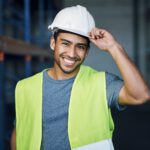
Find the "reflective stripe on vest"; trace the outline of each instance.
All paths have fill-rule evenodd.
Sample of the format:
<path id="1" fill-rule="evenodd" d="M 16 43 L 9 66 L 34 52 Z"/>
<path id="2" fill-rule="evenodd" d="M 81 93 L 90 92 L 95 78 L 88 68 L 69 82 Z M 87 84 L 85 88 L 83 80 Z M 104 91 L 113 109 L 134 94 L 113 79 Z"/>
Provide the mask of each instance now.
<path id="1" fill-rule="evenodd" d="M 114 150 L 113 144 L 111 139 L 107 139 L 107 140 L 100 141 L 95 143 L 90 144 L 76 148 L 71 149 L 74 150 Z"/>
<path id="2" fill-rule="evenodd" d="M 112 138 L 112 132 L 114 127 L 110 111 L 108 108 L 106 97 L 106 93 L 105 72 L 98 72 L 90 68 L 85 66 L 81 66 L 72 88 L 70 102 L 69 107 L 68 130 L 70 144 L 72 149 L 80 148 L 85 146 L 92 145 L 92 143 L 102 143 L 99 141 L 104 141 Z M 16 89 L 16 122 L 17 144 L 17 150 L 40 150 L 42 133 L 42 94 L 43 72 L 33 76 L 29 78 L 23 80 L 18 83 Z M 95 148 L 91 150 L 96 150 Z"/>

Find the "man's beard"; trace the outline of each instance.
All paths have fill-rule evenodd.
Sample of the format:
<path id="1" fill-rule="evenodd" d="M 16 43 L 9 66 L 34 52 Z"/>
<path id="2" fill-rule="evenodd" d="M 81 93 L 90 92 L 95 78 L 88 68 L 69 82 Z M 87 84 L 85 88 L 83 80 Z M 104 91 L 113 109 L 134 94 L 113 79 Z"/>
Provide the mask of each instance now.
<path id="1" fill-rule="evenodd" d="M 73 57 L 65 56 L 64 54 L 60 54 L 59 57 L 59 59 L 55 59 L 55 61 L 58 66 L 62 71 L 64 73 L 68 74 L 72 73 L 79 68 L 81 67 L 79 66 L 83 63 L 84 59 L 82 61 L 80 60 L 82 59 L 78 57 Z M 61 63 L 60 59 L 65 59 L 63 58 L 68 58 L 70 60 L 74 60 L 75 62 L 79 61 L 81 61 L 77 66 L 76 66 L 70 70 L 67 70 L 63 69 L 62 65 L 61 67 Z"/>

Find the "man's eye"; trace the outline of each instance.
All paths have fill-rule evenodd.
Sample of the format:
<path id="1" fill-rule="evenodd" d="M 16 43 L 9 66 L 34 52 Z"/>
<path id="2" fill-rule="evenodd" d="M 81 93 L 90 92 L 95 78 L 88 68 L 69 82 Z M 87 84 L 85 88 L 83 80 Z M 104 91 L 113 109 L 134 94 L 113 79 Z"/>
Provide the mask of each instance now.
<path id="1" fill-rule="evenodd" d="M 66 42 L 63 42 L 62 44 L 68 46 L 66 45 L 70 45 Z"/>
<path id="2" fill-rule="evenodd" d="M 87 48 L 83 45 L 79 45 L 77 46 L 79 49 L 83 49 L 83 50 Z"/>

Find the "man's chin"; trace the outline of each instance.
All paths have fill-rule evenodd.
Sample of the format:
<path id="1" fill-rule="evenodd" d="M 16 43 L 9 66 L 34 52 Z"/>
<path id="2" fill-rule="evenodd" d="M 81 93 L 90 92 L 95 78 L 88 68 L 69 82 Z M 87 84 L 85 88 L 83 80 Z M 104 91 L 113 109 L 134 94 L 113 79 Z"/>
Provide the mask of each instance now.
<path id="1" fill-rule="evenodd" d="M 64 67 L 66 68 L 61 67 L 61 69 L 64 73 L 69 74 L 73 73 L 79 70 L 79 66 L 81 65 L 77 66 L 73 68 L 68 68 Z"/>
<path id="2" fill-rule="evenodd" d="M 76 70 L 74 69 L 70 69 L 72 70 L 66 69 L 62 69 L 63 72 L 67 74 L 70 74 L 74 72 Z"/>

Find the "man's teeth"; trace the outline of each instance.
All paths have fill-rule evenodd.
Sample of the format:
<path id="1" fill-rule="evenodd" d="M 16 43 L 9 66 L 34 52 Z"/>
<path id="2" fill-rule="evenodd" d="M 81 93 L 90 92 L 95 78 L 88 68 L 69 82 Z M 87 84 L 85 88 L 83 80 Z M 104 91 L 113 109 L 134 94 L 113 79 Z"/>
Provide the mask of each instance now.
<path id="1" fill-rule="evenodd" d="M 72 60 L 64 58 L 64 61 L 67 63 L 71 65 L 75 63 L 75 60 Z"/>

